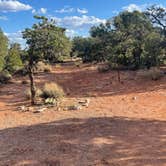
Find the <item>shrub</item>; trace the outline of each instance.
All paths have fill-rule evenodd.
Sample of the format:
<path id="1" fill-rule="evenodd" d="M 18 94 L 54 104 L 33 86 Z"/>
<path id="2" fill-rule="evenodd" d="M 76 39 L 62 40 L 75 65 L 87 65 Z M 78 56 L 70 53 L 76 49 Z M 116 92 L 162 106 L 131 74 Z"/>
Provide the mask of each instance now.
<path id="1" fill-rule="evenodd" d="M 26 98 L 29 99 L 31 98 L 31 94 L 30 89 L 27 89 L 25 92 Z M 42 91 L 40 89 L 36 89 L 36 97 L 41 97 L 42 95 Z"/>
<path id="2" fill-rule="evenodd" d="M 49 98 L 53 98 L 57 100 L 57 101 L 61 99 L 62 97 L 63 99 L 64 93 L 64 92 L 62 88 L 58 85 L 54 83 L 46 83 L 44 86 L 42 94 L 42 97 L 46 99 Z"/>
<path id="3" fill-rule="evenodd" d="M 110 70 L 110 66 L 106 64 L 101 64 L 103 65 L 99 65 L 97 69 L 98 71 L 99 72 L 104 73 L 109 71 Z"/>
<path id="4" fill-rule="evenodd" d="M 150 79 L 155 81 L 160 79 L 164 76 L 163 72 L 159 69 L 155 67 L 152 68 L 148 70 L 145 70 L 139 71 L 138 75 L 144 78 Z"/>
<path id="5" fill-rule="evenodd" d="M 15 75 L 24 76 L 28 75 L 28 71 L 26 66 L 18 70 L 13 74 Z"/>
<path id="6" fill-rule="evenodd" d="M 45 63 L 40 61 L 39 63 L 38 61 L 37 68 L 37 72 L 51 72 L 51 66 L 49 64 L 45 64 Z"/>
<path id="7" fill-rule="evenodd" d="M 8 49 L 8 54 L 5 58 L 6 62 L 5 64 L 5 68 L 11 73 L 13 74 L 14 72 L 22 68 L 23 66 L 23 64 L 20 56 L 21 54 L 21 46 L 19 44 L 15 43 L 13 43 L 12 45 L 11 43 L 9 50 Z"/>
<path id="8" fill-rule="evenodd" d="M 0 83 L 5 84 L 12 78 L 11 74 L 7 71 L 3 71 L 1 72 L 0 73 Z"/>
<path id="9" fill-rule="evenodd" d="M 75 61 L 74 64 L 76 67 L 80 67 L 82 63 L 81 61 Z"/>

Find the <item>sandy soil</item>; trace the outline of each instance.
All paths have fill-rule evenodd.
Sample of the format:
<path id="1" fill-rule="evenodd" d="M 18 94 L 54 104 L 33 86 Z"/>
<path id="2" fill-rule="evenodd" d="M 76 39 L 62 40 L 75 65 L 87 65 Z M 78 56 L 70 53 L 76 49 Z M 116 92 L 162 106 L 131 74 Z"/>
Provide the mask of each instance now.
<path id="1" fill-rule="evenodd" d="M 137 76 L 136 72 L 126 71 L 122 72 L 122 83 L 118 83 L 115 71 L 107 73 L 97 73 L 95 66 L 85 66 L 80 68 L 69 66 L 54 68 L 53 72 L 46 74 L 43 73 L 36 75 L 36 81 L 39 87 L 43 86 L 44 82 L 57 82 L 63 87 L 67 95 L 61 105 L 69 105 L 83 99 L 90 99 L 90 105 L 80 110 L 74 111 L 65 111 L 62 109 L 58 111 L 54 108 L 49 109 L 44 112 L 37 114 L 31 112 L 22 112 L 18 111 L 18 107 L 24 105 L 29 105 L 29 101 L 26 100 L 24 93 L 28 85 L 23 85 L 19 77 L 17 77 L 9 84 L 0 87 L 0 166 L 166 166 L 166 77 L 158 81 L 152 81 L 143 79 Z"/>

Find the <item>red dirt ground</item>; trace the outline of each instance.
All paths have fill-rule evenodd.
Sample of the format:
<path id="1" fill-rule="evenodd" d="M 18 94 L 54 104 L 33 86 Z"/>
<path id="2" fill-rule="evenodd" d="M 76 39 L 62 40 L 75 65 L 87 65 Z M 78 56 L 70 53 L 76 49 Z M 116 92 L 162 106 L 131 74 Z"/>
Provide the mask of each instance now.
<path id="1" fill-rule="evenodd" d="M 36 79 L 37 84 L 41 87 L 46 82 L 58 82 L 64 89 L 67 95 L 62 104 L 68 105 L 81 99 L 90 98 L 90 105 L 86 108 L 76 111 L 65 111 L 63 110 L 57 111 L 53 108 L 41 113 L 37 114 L 30 112 L 18 112 L 18 106 L 27 105 L 30 103 L 25 98 L 24 92 L 28 85 L 23 85 L 18 77 L 13 80 L 10 84 L 0 87 L 0 166 L 166 166 L 166 76 L 159 81 L 153 81 L 147 80 L 137 77 L 136 72 L 125 71 L 121 73 L 123 83 L 118 83 L 115 71 L 107 73 L 98 73 L 94 66 L 85 66 L 80 68 L 69 66 L 64 67 L 54 68 L 53 72 L 48 74 L 37 74 Z"/>

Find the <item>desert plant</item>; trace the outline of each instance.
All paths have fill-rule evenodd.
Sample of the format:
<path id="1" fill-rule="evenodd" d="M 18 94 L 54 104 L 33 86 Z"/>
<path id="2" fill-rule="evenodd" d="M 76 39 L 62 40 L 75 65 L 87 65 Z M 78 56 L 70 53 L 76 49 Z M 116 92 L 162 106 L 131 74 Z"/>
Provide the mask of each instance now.
<path id="1" fill-rule="evenodd" d="M 25 66 L 20 69 L 19 69 L 16 71 L 15 71 L 13 75 L 25 76 L 28 75 L 28 70 L 26 64 Z"/>
<path id="2" fill-rule="evenodd" d="M 164 76 L 163 72 L 159 69 L 155 67 L 152 68 L 148 70 L 140 70 L 138 73 L 139 76 L 146 79 L 146 78 L 149 79 L 154 80 L 155 81 L 160 79 Z"/>
<path id="3" fill-rule="evenodd" d="M 17 70 L 22 69 L 23 65 L 20 55 L 21 55 L 21 48 L 20 44 L 16 43 L 14 43 L 10 45 L 10 49 L 8 50 L 8 54 L 5 58 L 5 69 L 7 70 L 12 74 L 16 72 Z"/>
<path id="4" fill-rule="evenodd" d="M 155 81 L 161 79 L 164 75 L 162 71 L 160 69 L 156 68 L 151 68 L 149 72 L 150 78 Z"/>
<path id="5" fill-rule="evenodd" d="M 1 84 L 5 84 L 12 78 L 11 74 L 7 71 L 4 71 L 0 72 L 0 82 Z"/>
<path id="6" fill-rule="evenodd" d="M 44 86 L 42 93 L 42 97 L 46 99 L 49 98 L 53 98 L 58 101 L 59 100 L 62 98 L 63 98 L 64 94 L 64 92 L 62 88 L 58 85 L 55 83 L 46 83 Z"/>
<path id="7" fill-rule="evenodd" d="M 106 64 L 101 64 L 103 65 L 99 65 L 97 69 L 99 71 L 97 72 L 103 73 L 108 72 L 110 70 L 110 66 Z"/>
<path id="8" fill-rule="evenodd" d="M 38 63 L 36 67 L 36 71 L 39 72 L 47 72 L 45 73 L 50 72 L 51 72 L 51 66 L 50 65 L 45 63 L 41 61 L 39 62 Z"/>
<path id="9" fill-rule="evenodd" d="M 25 95 L 27 99 L 30 99 L 31 97 L 31 93 L 29 89 L 28 88 L 25 92 Z M 42 91 L 40 89 L 36 89 L 36 92 L 35 97 L 41 97 L 42 95 Z"/>
<path id="10" fill-rule="evenodd" d="M 27 55 L 28 55 L 26 59 L 26 60 L 28 64 L 28 73 L 30 82 L 31 96 L 31 105 L 35 105 L 35 87 L 34 72 L 34 68 L 39 61 L 43 61 L 56 62 L 60 59 L 59 58 L 66 55 L 67 57 L 69 54 L 71 49 L 70 48 L 71 43 L 69 39 L 66 35 L 65 30 L 64 28 L 58 27 L 53 19 L 49 19 L 43 16 L 39 16 L 35 15 L 34 18 L 38 20 L 39 22 L 34 24 L 31 28 L 26 28 L 22 33 L 23 39 L 25 39 L 28 46 Z"/>

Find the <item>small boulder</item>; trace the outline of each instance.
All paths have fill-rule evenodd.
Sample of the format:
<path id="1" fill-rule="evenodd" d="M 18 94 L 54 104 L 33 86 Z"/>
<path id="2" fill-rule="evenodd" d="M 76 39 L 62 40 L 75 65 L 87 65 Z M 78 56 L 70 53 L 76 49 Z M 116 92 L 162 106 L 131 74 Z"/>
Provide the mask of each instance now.
<path id="1" fill-rule="evenodd" d="M 18 106 L 18 110 L 22 112 L 26 112 L 30 110 L 25 106 L 24 105 L 19 107 Z"/>
<path id="2" fill-rule="evenodd" d="M 40 108 L 35 111 L 32 113 L 40 113 L 45 111 L 47 109 L 45 108 Z"/>
<path id="3" fill-rule="evenodd" d="M 47 104 L 54 105 L 56 104 L 56 102 L 55 98 L 47 98 L 46 100 L 45 98 L 45 102 L 46 106 Z"/>
<path id="4" fill-rule="evenodd" d="M 67 110 L 81 110 L 83 108 L 79 105 L 71 105 L 73 106 L 68 106 Z"/>
<path id="5" fill-rule="evenodd" d="M 85 106 L 88 107 L 90 102 L 90 99 L 86 99 L 78 102 L 81 106 Z"/>
<path id="6" fill-rule="evenodd" d="M 137 98 L 135 95 L 132 99 L 132 100 L 136 100 Z"/>

